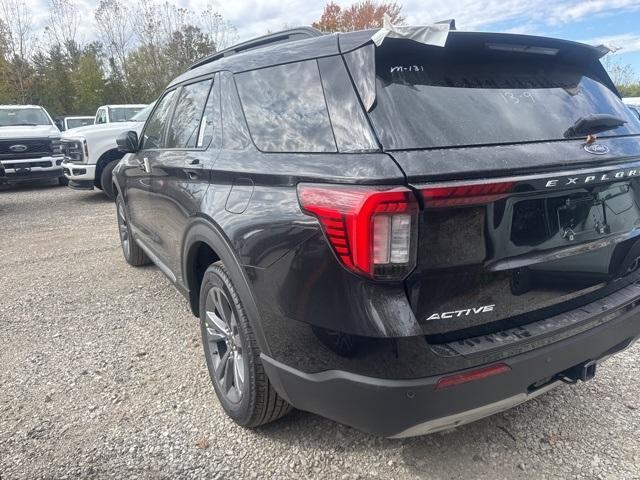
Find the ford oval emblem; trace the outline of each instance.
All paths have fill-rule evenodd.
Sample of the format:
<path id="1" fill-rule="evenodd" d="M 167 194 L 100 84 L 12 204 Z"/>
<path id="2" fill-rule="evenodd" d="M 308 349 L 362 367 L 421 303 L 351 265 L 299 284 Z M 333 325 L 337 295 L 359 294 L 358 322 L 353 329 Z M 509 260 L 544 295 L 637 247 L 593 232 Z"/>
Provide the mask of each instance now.
<path id="1" fill-rule="evenodd" d="M 609 153 L 609 149 L 607 146 L 595 143 L 591 144 L 589 144 L 584 146 L 585 151 L 592 154 L 599 155 L 603 155 Z"/>
<path id="2" fill-rule="evenodd" d="M 14 152 L 22 152 L 26 151 L 28 147 L 26 145 L 20 144 L 10 145 L 9 149 Z"/>

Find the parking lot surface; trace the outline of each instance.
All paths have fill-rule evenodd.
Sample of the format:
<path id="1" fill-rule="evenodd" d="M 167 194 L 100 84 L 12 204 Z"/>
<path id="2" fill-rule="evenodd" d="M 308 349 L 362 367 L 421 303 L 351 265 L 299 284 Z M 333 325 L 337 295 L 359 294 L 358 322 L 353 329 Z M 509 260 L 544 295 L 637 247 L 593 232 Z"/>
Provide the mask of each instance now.
<path id="1" fill-rule="evenodd" d="M 197 324 L 185 301 L 156 267 L 131 268 L 123 260 L 118 240 L 114 205 L 99 192 L 87 193 L 44 184 L 0 189 L 0 479 L 125 478 L 331 478 L 343 479 L 466 478 L 587 478 L 640 479 L 640 344 L 602 364 L 594 381 L 560 388 L 515 409 L 445 433 L 403 440 L 379 439 L 298 410 L 281 420 L 253 432 L 231 422 L 218 404 L 207 375 Z"/>

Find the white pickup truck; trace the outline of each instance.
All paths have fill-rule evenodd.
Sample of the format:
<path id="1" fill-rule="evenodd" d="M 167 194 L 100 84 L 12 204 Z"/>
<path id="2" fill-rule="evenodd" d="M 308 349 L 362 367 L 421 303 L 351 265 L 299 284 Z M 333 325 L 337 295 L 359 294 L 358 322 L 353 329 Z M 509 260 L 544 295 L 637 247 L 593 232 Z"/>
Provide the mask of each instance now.
<path id="1" fill-rule="evenodd" d="M 0 163 L 5 173 L 2 179 L 2 183 L 13 183 L 27 180 L 56 179 L 62 184 L 66 184 L 66 179 L 63 175 L 61 164 L 63 159 L 60 149 L 60 132 L 45 109 L 36 105 L 0 105 Z"/>
<path id="2" fill-rule="evenodd" d="M 64 159 L 62 166 L 70 188 L 81 190 L 92 190 L 96 188 L 101 189 L 107 197 L 113 199 L 114 195 L 111 177 L 114 168 L 123 155 L 117 148 L 116 139 L 122 132 L 133 130 L 140 134 L 146 119 L 154 105 L 138 105 L 128 106 L 124 105 L 100 107 L 96 115 L 96 124 L 77 128 L 62 133 L 61 142 Z M 129 116 L 117 109 L 123 109 L 130 106 L 138 111 L 135 115 Z M 97 122 L 104 115 L 106 115 L 106 122 Z M 128 118 L 128 121 L 120 121 L 119 118 Z"/>
<path id="3" fill-rule="evenodd" d="M 625 103 L 640 119 L 640 97 L 627 97 L 622 99 L 623 103 Z"/>

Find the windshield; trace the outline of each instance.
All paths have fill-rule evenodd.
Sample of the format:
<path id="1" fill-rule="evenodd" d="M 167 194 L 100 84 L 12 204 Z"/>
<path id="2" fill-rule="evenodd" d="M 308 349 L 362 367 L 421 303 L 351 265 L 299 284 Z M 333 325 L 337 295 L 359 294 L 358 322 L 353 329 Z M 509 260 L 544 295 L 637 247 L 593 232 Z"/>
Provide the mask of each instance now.
<path id="1" fill-rule="evenodd" d="M 136 114 L 135 115 L 131 117 L 131 121 L 138 122 L 145 122 L 147 119 L 149 115 L 155 104 L 155 102 L 154 102 L 149 105 L 145 107 Z"/>
<path id="2" fill-rule="evenodd" d="M 146 107 L 142 106 L 140 107 L 109 107 L 109 116 L 110 122 L 124 122 L 129 121 L 138 113 Z"/>
<path id="3" fill-rule="evenodd" d="M 36 107 L 32 108 L 4 108 L 0 109 L 0 127 L 9 126 L 26 126 L 51 125 L 51 122 L 47 114 L 41 108 Z"/>
<path id="4" fill-rule="evenodd" d="M 66 119 L 66 123 L 67 129 L 70 129 L 88 125 L 92 125 L 94 122 L 94 118 L 92 117 L 88 117 L 90 118 L 82 119 L 71 119 L 73 118 Z"/>
<path id="5" fill-rule="evenodd" d="M 517 53 L 491 49 L 483 43 L 470 48 L 468 44 L 462 49 L 438 48 L 404 40 L 386 39 L 382 46 L 375 49 L 376 87 L 376 101 L 370 111 L 372 122 L 384 147 L 388 149 L 410 149 L 559 140 L 564 139 L 564 134 L 578 119 L 594 114 L 612 114 L 625 122 L 622 126 L 600 133 L 598 137 L 634 134 L 640 134 L 640 121 L 598 77 L 598 72 L 589 65 L 575 64 L 548 54 Z"/>

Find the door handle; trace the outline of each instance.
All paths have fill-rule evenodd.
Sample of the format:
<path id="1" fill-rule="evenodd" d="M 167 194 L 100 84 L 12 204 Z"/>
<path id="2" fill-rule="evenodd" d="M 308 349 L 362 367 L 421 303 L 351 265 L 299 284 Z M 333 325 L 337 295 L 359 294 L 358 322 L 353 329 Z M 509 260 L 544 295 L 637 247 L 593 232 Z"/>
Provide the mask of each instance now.
<path id="1" fill-rule="evenodd" d="M 150 166 L 149 161 L 147 157 L 145 157 L 141 160 L 137 158 L 138 165 L 140 169 L 147 173 L 150 173 Z"/>
<path id="2" fill-rule="evenodd" d="M 200 163 L 199 159 L 193 159 L 187 163 L 190 165 L 199 165 Z"/>

